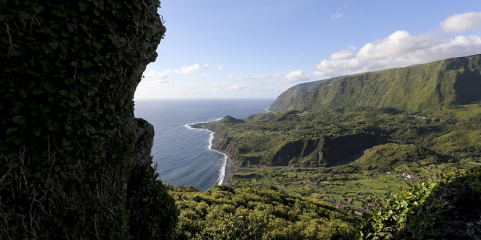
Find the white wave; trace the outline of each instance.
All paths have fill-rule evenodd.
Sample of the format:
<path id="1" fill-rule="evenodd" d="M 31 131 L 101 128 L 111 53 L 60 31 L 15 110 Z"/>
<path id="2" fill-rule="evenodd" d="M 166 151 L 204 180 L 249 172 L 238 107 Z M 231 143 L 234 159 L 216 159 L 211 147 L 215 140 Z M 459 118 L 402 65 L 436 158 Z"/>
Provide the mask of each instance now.
<path id="1" fill-rule="evenodd" d="M 223 162 L 219 170 L 219 176 L 217 180 L 217 185 L 221 186 L 224 180 L 226 168 L 228 157 L 227 155 L 217 150 L 213 149 L 212 148 L 214 136 L 214 132 L 208 130 L 206 130 L 210 132 L 208 149 L 216 152 L 224 156 Z"/>
<path id="2" fill-rule="evenodd" d="M 214 119 L 209 121 L 203 122 L 197 122 L 185 124 L 184 127 L 190 129 L 197 129 L 199 128 L 194 128 L 190 125 L 201 124 L 202 124 L 214 122 L 221 120 L 223 118 L 216 118 Z"/>
<path id="3" fill-rule="evenodd" d="M 224 156 L 223 162 L 219 170 L 219 176 L 217 180 L 217 185 L 222 185 L 223 181 L 224 181 L 226 168 L 228 157 L 227 155 L 217 150 L 213 149 L 212 148 L 214 136 L 214 132 L 207 129 L 198 128 L 194 128 L 190 125 L 214 122 L 215 122 L 220 120 L 224 118 L 217 118 L 210 121 L 204 122 L 198 122 L 194 123 L 186 124 L 183 126 L 189 129 L 199 130 L 204 131 L 208 131 L 210 134 L 208 142 L 209 143 L 208 148 L 208 149 L 216 152 Z"/>
<path id="4" fill-rule="evenodd" d="M 217 180 L 217 185 L 219 185 L 219 186 L 223 184 L 225 176 L 226 168 L 227 163 L 228 159 L 227 155 L 223 153 L 219 152 L 220 153 L 223 155 L 224 155 L 223 163 L 220 169 L 219 170 L 219 176 Z"/>

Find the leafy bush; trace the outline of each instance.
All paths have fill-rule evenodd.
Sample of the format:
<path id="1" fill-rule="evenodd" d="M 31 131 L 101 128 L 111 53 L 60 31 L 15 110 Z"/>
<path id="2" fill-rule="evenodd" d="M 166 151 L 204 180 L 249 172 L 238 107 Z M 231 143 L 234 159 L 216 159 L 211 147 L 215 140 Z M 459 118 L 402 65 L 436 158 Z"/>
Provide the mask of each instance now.
<path id="1" fill-rule="evenodd" d="M 176 239 L 303 239 L 350 239 L 356 237 L 356 227 L 359 223 L 359 219 L 352 217 L 325 203 L 282 194 L 274 190 L 264 190 L 248 187 L 234 189 L 223 186 L 214 188 L 203 193 L 191 187 L 179 187 L 168 185 L 169 192 L 174 196 L 177 206 L 180 210 L 179 223 L 176 230 Z"/>
<path id="2" fill-rule="evenodd" d="M 420 183 L 407 190 L 402 191 L 379 201 L 377 205 L 380 206 L 372 213 L 372 217 L 362 227 L 363 239 L 389 239 L 393 238 L 406 239 L 419 239 L 440 238 L 444 225 L 449 218 L 447 212 L 454 207 L 461 208 L 464 206 L 458 206 L 449 200 L 451 195 L 456 194 L 457 189 L 468 189 L 473 192 L 477 193 L 477 203 L 481 203 L 481 168 L 462 171 L 456 171 L 445 174 L 439 179 L 428 183 Z M 481 213 L 480 204 L 467 204 L 468 211 L 474 211 Z M 479 215 L 476 215 L 474 221 L 479 221 Z M 458 213 L 462 215 L 467 213 Z"/>

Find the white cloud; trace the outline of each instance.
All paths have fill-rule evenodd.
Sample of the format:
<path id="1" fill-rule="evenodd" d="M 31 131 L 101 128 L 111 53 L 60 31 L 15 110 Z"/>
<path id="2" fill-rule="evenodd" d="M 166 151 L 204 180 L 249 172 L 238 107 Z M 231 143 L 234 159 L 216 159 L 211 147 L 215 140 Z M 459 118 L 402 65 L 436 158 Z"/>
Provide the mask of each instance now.
<path id="1" fill-rule="evenodd" d="M 453 33 L 464 33 L 464 32 L 480 30 L 481 28 L 481 12 L 467 12 L 469 13 L 457 14 L 453 15 L 449 17 L 440 23 L 441 28 L 444 32 Z"/>
<path id="2" fill-rule="evenodd" d="M 232 75 L 233 74 L 229 75 L 228 76 L 229 79 L 233 79 L 239 81 L 260 81 L 267 80 L 269 77 L 270 76 L 266 74 L 253 76 L 240 76 Z"/>
<path id="3" fill-rule="evenodd" d="M 152 83 L 165 84 L 170 82 L 164 79 L 159 79 L 157 80 L 151 81 L 148 83 Z"/>
<path id="4" fill-rule="evenodd" d="M 304 53 L 302 53 L 297 56 L 301 57 L 305 57 L 307 55 Z"/>
<path id="5" fill-rule="evenodd" d="M 241 91 L 245 90 L 254 89 L 254 87 L 253 86 L 237 85 L 231 85 L 227 83 L 212 83 L 214 84 L 210 84 L 212 88 L 212 89 L 216 90 L 225 91 Z"/>
<path id="6" fill-rule="evenodd" d="M 352 58 L 356 56 L 352 51 L 345 49 L 346 50 L 341 50 L 330 55 L 330 59 L 333 60 L 339 60 Z"/>
<path id="7" fill-rule="evenodd" d="M 357 58 L 350 58 L 352 59 L 332 60 L 324 60 L 316 66 L 316 69 L 312 75 L 322 77 L 327 77 L 360 72 L 366 69 L 365 62 Z"/>
<path id="8" fill-rule="evenodd" d="M 180 74 L 188 74 L 196 72 L 207 69 L 209 66 L 210 65 L 206 64 L 205 65 L 201 67 L 200 64 L 197 63 L 191 66 L 183 66 L 181 69 L 181 70 L 176 69 L 172 71 L 172 72 Z"/>
<path id="9" fill-rule="evenodd" d="M 163 72 L 155 71 L 156 70 L 152 70 L 143 74 L 143 78 L 146 80 L 141 82 L 150 83 L 156 83 L 163 84 L 168 83 L 170 82 L 166 80 L 168 77 L 167 73 Z"/>
<path id="10" fill-rule="evenodd" d="M 245 86 L 237 85 L 233 85 L 235 86 L 231 86 L 227 88 L 227 91 L 240 91 L 245 89 Z"/>
<path id="11" fill-rule="evenodd" d="M 143 74 L 143 77 L 146 78 L 164 79 L 165 79 L 169 76 L 166 73 L 153 70 L 152 70 L 148 72 Z"/>
<path id="12" fill-rule="evenodd" d="M 346 16 L 340 13 L 336 13 L 331 15 L 331 19 L 336 20 L 334 19 L 338 19 Z"/>
<path id="13" fill-rule="evenodd" d="M 299 82 L 308 81 L 310 77 L 310 76 L 300 70 L 295 70 L 297 71 L 293 71 L 285 75 L 279 82 L 280 83 L 295 83 Z"/>
<path id="14" fill-rule="evenodd" d="M 451 39 L 443 39 L 442 37 L 427 33 L 416 35 L 412 35 L 405 31 L 397 31 L 383 39 L 378 40 L 365 44 L 356 54 L 354 46 L 349 47 L 350 50 L 341 50 L 332 54 L 329 60 L 322 60 L 316 67 L 313 76 L 322 77 L 330 77 L 349 74 L 379 70 L 389 68 L 400 67 L 430 62 L 448 58 L 479 54 L 481 53 L 481 36 L 473 35 L 466 36 L 462 35 L 457 36 Z"/>
<path id="15" fill-rule="evenodd" d="M 403 55 L 412 52 L 429 48 L 437 45 L 443 43 L 443 38 L 435 36 L 431 34 L 410 35 L 407 31 L 401 30 L 395 32 L 389 36 L 383 39 L 375 41 L 372 43 L 368 43 L 361 48 L 358 53 L 357 57 L 361 59 L 380 59 L 388 57 L 393 57 Z"/>
<path id="16" fill-rule="evenodd" d="M 223 69 L 223 65 L 219 65 L 217 66 L 218 70 L 222 70 Z"/>

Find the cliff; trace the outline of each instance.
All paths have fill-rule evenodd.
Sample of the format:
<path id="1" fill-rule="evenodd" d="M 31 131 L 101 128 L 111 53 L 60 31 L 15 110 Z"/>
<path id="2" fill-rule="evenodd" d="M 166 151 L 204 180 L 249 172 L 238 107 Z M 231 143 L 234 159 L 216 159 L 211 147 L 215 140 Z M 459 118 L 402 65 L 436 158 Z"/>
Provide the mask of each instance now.
<path id="1" fill-rule="evenodd" d="M 328 108 L 366 107 L 389 108 L 411 111 L 418 111 L 428 109 L 450 107 L 479 102 L 481 101 L 481 70 L 481 55 L 472 55 L 472 56 L 453 58 L 435 62 L 401 68 L 391 69 L 345 76 L 296 85 L 283 93 L 273 102 L 269 109 L 271 111 L 302 110 L 316 110 Z"/>
<path id="2" fill-rule="evenodd" d="M 3 1 L 0 5 L 0 24 L 3 30 L 0 40 L 0 160 L 0 215 L 2 219 L 0 226 L 0 239 L 169 239 L 175 224 L 175 210 L 173 201 L 157 179 L 151 164 L 150 148 L 152 144 L 153 128 L 143 120 L 133 118 L 134 103 L 132 99 L 145 67 L 157 57 L 156 48 L 166 31 L 157 12 L 159 1 L 151 0 L 115 1 L 82 0 L 76 1 L 47 1 L 25 0 L 21 1 Z"/>
<path id="3" fill-rule="evenodd" d="M 478 105 L 466 105 L 452 109 L 438 109 L 421 111 L 416 115 L 391 109 L 363 108 L 331 109 L 303 112 L 290 111 L 284 112 L 273 112 L 254 115 L 242 120 L 234 120 L 228 118 L 201 126 L 214 131 L 213 148 L 227 154 L 238 167 L 281 166 L 306 167 L 328 167 L 346 164 L 360 158 L 355 165 L 358 168 L 367 170 L 390 171 L 400 164 L 406 164 L 411 161 L 442 162 L 451 161 L 455 159 L 476 158 L 480 152 L 477 146 L 481 139 L 479 117 L 481 109 Z"/>
<path id="4" fill-rule="evenodd" d="M 258 166 L 299 166 L 308 167 L 333 166 L 352 161 L 353 157 L 365 150 L 378 144 L 384 143 L 388 140 L 382 135 L 383 129 L 370 129 L 360 125 L 358 132 L 344 132 L 346 128 L 332 128 L 333 124 L 328 122 L 333 118 L 338 118 L 338 113 L 329 114 L 325 112 L 323 117 L 318 113 L 311 113 L 310 116 L 294 111 L 280 113 L 271 113 L 254 115 L 244 119 L 237 119 L 227 116 L 218 121 L 194 126 L 206 128 L 215 133 L 212 142 L 212 148 L 227 154 L 239 167 Z M 302 129 L 296 128 L 302 125 L 314 125 L 318 123 L 323 120 L 323 126 L 306 126 Z M 369 110 L 364 113 L 353 111 L 357 114 L 369 114 Z M 375 135 L 367 131 L 376 131 Z M 309 137 L 304 132 L 309 132 Z"/>

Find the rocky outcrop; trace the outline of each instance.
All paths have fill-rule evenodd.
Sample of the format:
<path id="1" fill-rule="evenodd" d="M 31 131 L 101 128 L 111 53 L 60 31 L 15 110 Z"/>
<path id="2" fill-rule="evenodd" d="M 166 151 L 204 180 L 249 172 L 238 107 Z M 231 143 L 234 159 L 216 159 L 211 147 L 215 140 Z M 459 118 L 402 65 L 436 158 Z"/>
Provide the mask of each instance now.
<path id="1" fill-rule="evenodd" d="M 154 127 L 144 119 L 136 118 L 134 127 L 136 139 L 132 153 L 132 159 L 129 165 L 131 173 L 127 183 L 127 207 L 129 210 L 129 233 L 132 239 L 154 239 L 160 236 L 164 239 L 168 239 L 172 237 L 172 232 L 167 231 L 153 234 L 152 227 L 158 229 L 160 225 L 165 229 L 174 229 L 177 220 L 175 203 L 173 199 L 162 184 L 157 178 L 159 177 L 152 165 L 151 149 L 153 145 L 154 131 Z"/>
<path id="2" fill-rule="evenodd" d="M 336 137 L 328 137 L 324 140 L 323 151 L 322 149 L 323 157 L 322 162 L 324 166 L 333 166 L 346 164 L 351 162 L 355 160 L 361 156 L 364 151 L 374 146 L 385 143 L 389 140 L 377 134 L 360 133 L 358 134 L 354 134 Z"/>
<path id="3" fill-rule="evenodd" d="M 135 141 L 133 146 L 132 155 L 132 159 L 129 163 L 130 167 L 144 166 L 152 164 L 151 147 L 152 149 L 154 134 L 155 136 L 154 127 L 150 123 L 145 120 L 141 118 L 135 118 L 133 129 L 135 129 Z"/>
<path id="4" fill-rule="evenodd" d="M 481 71 L 481 55 L 472 55 L 474 56 L 461 57 L 401 68 L 391 69 L 345 76 L 296 85 L 283 93 L 273 102 L 269 109 L 271 111 L 304 110 L 316 110 L 330 108 L 367 107 L 386 108 L 392 108 L 411 111 L 419 111 L 424 109 L 450 107 L 465 104 L 481 102 Z"/>
<path id="5" fill-rule="evenodd" d="M 322 146 L 323 140 L 321 139 L 309 139 L 305 140 L 300 140 L 289 142 L 279 149 L 274 156 L 272 160 L 272 166 L 286 166 L 290 165 L 291 161 L 294 159 L 308 157 L 313 154 L 316 156 L 315 151 L 319 152 L 319 151 Z M 309 161 L 313 164 L 317 163 L 317 161 Z"/>

